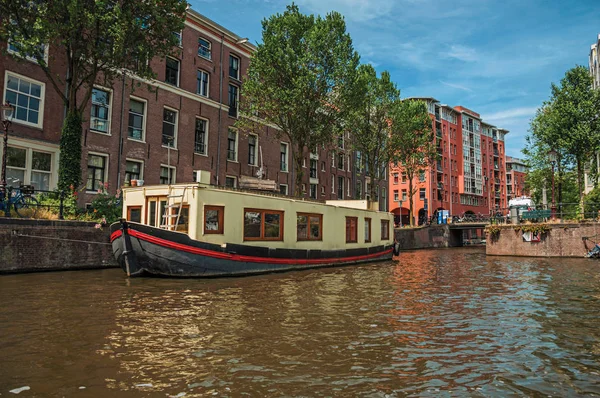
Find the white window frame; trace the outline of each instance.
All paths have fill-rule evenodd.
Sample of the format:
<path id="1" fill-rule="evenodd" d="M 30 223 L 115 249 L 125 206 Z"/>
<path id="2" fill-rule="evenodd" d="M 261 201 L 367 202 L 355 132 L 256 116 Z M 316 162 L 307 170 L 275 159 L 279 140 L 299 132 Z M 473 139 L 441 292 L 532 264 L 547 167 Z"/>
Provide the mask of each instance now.
<path id="1" fill-rule="evenodd" d="M 280 171 L 283 172 L 288 173 L 290 168 L 289 165 L 289 143 L 285 142 L 280 142 L 280 155 L 279 159 L 280 167 Z M 285 160 L 284 158 L 285 164 L 285 169 L 284 171 L 281 167 L 281 147 L 282 145 L 285 146 Z"/>
<path id="2" fill-rule="evenodd" d="M 16 108 L 13 114 L 12 122 L 24 125 L 38 128 L 42 129 L 43 127 L 44 113 L 46 85 L 44 83 L 17 73 L 7 70 L 6 69 L 4 79 L 4 90 L 3 103 L 7 103 L 8 80 L 10 75 L 19 79 L 24 80 L 30 83 L 33 83 L 41 87 L 40 98 L 40 107 L 38 115 L 38 124 L 25 121 L 16 118 Z M 14 106 L 17 104 L 10 104 Z"/>
<path id="3" fill-rule="evenodd" d="M 90 100 L 90 105 L 91 103 L 90 112 L 90 132 L 91 132 L 107 136 L 111 136 L 112 116 L 113 93 L 112 89 L 97 85 L 94 85 L 93 89 L 101 91 L 108 93 L 109 99 L 108 104 L 106 105 L 108 109 L 106 122 L 107 124 L 107 131 L 105 132 L 101 130 L 94 129 L 92 126 L 92 120 L 93 118 L 91 114 L 94 104 L 92 99 L 93 97 L 93 91 Z"/>
<path id="4" fill-rule="evenodd" d="M 254 134 L 248 134 L 248 145 L 249 155 L 248 159 L 250 160 L 250 137 L 254 137 L 255 139 L 254 154 L 254 163 L 247 162 L 249 163 L 247 164 L 254 166 L 258 166 L 258 162 L 259 150 L 258 152 L 259 144 L 259 139 L 258 135 Z"/>
<path id="5" fill-rule="evenodd" d="M 89 163 L 89 156 L 99 156 L 105 158 L 105 166 L 103 180 L 104 183 L 108 182 L 109 169 L 110 165 L 110 155 L 107 153 L 89 151 L 87 154 L 85 166 L 86 166 L 86 173 L 89 173 L 88 171 Z M 86 174 L 85 187 L 86 193 L 91 194 L 97 194 L 100 193 L 96 190 L 88 190 L 87 185 L 87 180 L 88 175 Z"/>
<path id="6" fill-rule="evenodd" d="M 351 197 L 350 182 L 350 178 L 348 178 L 347 181 L 347 197 Z"/>
<path id="7" fill-rule="evenodd" d="M 46 146 L 38 143 L 11 137 L 10 141 L 8 143 L 8 147 L 21 149 L 26 151 L 26 160 L 25 169 L 12 167 L 7 165 L 7 174 L 9 169 L 24 170 L 24 181 L 19 182 L 26 185 L 32 185 L 31 175 L 33 171 L 48 173 L 47 171 L 33 170 L 32 166 L 33 152 L 49 153 L 51 156 L 51 169 L 49 173 L 50 177 L 49 182 L 49 190 L 53 190 L 56 188 L 58 179 L 59 157 L 60 150 L 58 146 Z M 3 143 L 0 139 L 0 153 L 3 153 Z"/>
<path id="8" fill-rule="evenodd" d="M 169 146 L 162 143 L 162 138 L 164 135 L 163 125 L 164 121 L 164 111 L 165 109 L 170 111 L 175 112 L 174 134 L 173 137 L 173 146 L 170 147 L 171 150 L 176 150 L 177 146 L 178 136 L 178 130 L 179 112 L 178 110 L 164 105 L 163 110 L 163 118 L 161 124 L 161 143 L 162 147 L 167 148 L 169 148 Z"/>
<path id="9" fill-rule="evenodd" d="M 231 70 L 231 67 L 229 68 L 228 75 L 229 77 L 234 79 L 239 82 L 241 71 L 240 72 L 241 66 L 241 58 L 233 54 L 228 54 L 230 55 L 229 64 L 231 65 L 231 60 L 232 58 L 237 59 L 237 76 L 233 76 L 230 74 Z"/>
<path id="10" fill-rule="evenodd" d="M 181 66 L 181 60 L 177 58 L 169 56 L 167 56 L 165 60 L 165 83 L 172 85 L 176 87 L 180 87 Z M 167 65 L 167 60 L 169 59 L 174 60 L 176 61 L 178 66 L 177 71 L 177 75 L 176 84 L 173 85 L 173 84 L 167 81 L 166 71 Z"/>
<path id="11" fill-rule="evenodd" d="M 227 151 L 226 158 L 228 162 L 238 162 L 239 148 L 239 134 L 237 130 L 232 128 L 228 128 L 227 147 Z M 235 133 L 235 144 L 234 155 L 234 159 L 230 159 L 229 155 L 231 150 L 230 151 L 229 144 L 229 133 L 232 133 L 231 132 Z"/>
<path id="12" fill-rule="evenodd" d="M 208 60 L 212 60 L 212 42 L 204 37 L 200 36 L 199 38 L 198 36 L 198 50 L 197 52 L 198 56 Z M 204 51 L 201 55 L 200 48 L 200 40 L 203 40 L 207 42 L 208 46 L 207 51 Z"/>
<path id="13" fill-rule="evenodd" d="M 177 32 L 178 31 L 173 31 L 173 34 L 179 39 L 177 45 L 178 47 L 182 47 L 183 31 L 182 29 L 181 31 Z"/>
<path id="14" fill-rule="evenodd" d="M 34 58 L 30 56 L 24 56 L 19 52 L 15 50 L 11 49 L 11 40 L 8 40 L 7 45 L 7 52 L 12 55 L 19 58 L 25 59 L 36 64 L 38 64 L 37 60 Z M 41 44 L 44 48 L 44 60 L 47 64 L 48 63 L 49 53 L 49 44 Z"/>
<path id="15" fill-rule="evenodd" d="M 287 184 L 279 184 L 280 188 L 280 194 L 281 192 L 281 188 L 284 187 L 285 187 L 285 194 L 283 195 L 288 195 L 289 193 L 289 188 Z"/>
<path id="16" fill-rule="evenodd" d="M 131 112 L 131 108 L 129 109 L 128 114 L 128 125 L 127 138 L 130 140 L 140 142 L 145 142 L 146 134 L 146 125 L 148 117 L 148 101 L 145 99 L 137 97 L 131 96 L 130 97 L 130 101 L 133 100 L 138 102 L 142 102 L 144 106 L 144 110 L 142 126 L 142 136 L 141 140 L 139 140 L 135 138 L 129 136 L 129 113 Z"/>
<path id="17" fill-rule="evenodd" d="M 203 69 L 198 68 L 197 71 L 196 82 L 197 80 L 196 94 L 197 94 L 204 97 L 209 98 L 210 90 L 210 73 Z M 205 75 L 207 79 L 206 80 L 206 94 L 202 94 L 201 91 L 198 86 L 198 74 L 201 73 Z"/>
<path id="18" fill-rule="evenodd" d="M 335 188 L 335 182 L 336 176 L 332 174 L 331 177 L 331 193 L 334 194 L 336 193 Z"/>
<path id="19" fill-rule="evenodd" d="M 133 162 L 141 164 L 140 167 L 140 175 L 138 179 L 140 180 L 144 180 L 144 170 L 145 162 L 142 160 L 130 158 L 126 158 L 125 171 L 124 181 L 128 181 L 126 180 L 127 168 L 127 162 Z"/>
<path id="20" fill-rule="evenodd" d="M 177 167 L 172 165 L 169 166 L 169 165 L 161 163 L 160 165 L 159 172 L 159 183 L 160 181 L 161 175 L 160 170 L 161 172 L 163 167 L 164 168 L 168 169 L 170 174 L 171 178 L 170 184 L 173 185 L 172 184 L 176 183 L 177 169 Z"/>
<path id="21" fill-rule="evenodd" d="M 209 120 L 204 118 L 198 117 L 195 118 L 194 127 L 194 153 L 195 155 L 204 156 L 208 156 L 208 150 L 209 128 Z M 201 120 L 205 122 L 205 140 L 204 145 L 205 143 L 204 153 L 198 152 L 196 150 L 196 124 L 198 120 Z"/>
<path id="22" fill-rule="evenodd" d="M 233 183 L 233 188 L 237 188 L 238 184 L 238 180 L 236 176 L 230 175 L 226 175 L 225 180 L 225 182 L 227 182 L 228 177 L 229 178 L 233 180 L 234 184 Z M 226 183 L 225 184 L 226 187 Z"/>

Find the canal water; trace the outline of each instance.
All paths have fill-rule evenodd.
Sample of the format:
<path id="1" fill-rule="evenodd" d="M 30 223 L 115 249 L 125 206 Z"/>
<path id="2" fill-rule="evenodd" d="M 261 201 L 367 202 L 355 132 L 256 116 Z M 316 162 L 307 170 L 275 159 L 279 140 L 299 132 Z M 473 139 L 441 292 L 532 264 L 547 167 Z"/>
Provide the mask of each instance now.
<path id="1" fill-rule="evenodd" d="M 588 396 L 600 394 L 600 268 L 598 260 L 486 257 L 482 249 L 466 248 L 402 253 L 398 261 L 348 267 L 239 278 L 188 280 L 148 278 L 128 280 L 120 269 L 11 275 L 0 276 L 0 395 L 7 398 L 20 391 L 19 396 L 114 397 L 241 397 L 294 397 L 499 396 Z"/>

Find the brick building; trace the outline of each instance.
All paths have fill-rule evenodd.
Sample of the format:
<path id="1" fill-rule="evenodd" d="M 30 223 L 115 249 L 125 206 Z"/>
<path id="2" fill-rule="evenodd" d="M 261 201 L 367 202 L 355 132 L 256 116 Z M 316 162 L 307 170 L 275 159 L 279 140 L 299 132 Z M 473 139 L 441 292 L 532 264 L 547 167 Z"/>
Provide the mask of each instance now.
<path id="1" fill-rule="evenodd" d="M 266 126 L 255 134 L 244 134 L 233 126 L 239 116 L 238 107 L 240 96 L 243 92 L 242 81 L 256 46 L 190 8 L 187 15 L 179 46 L 166 59 L 152 59 L 151 65 L 157 76 L 148 90 L 147 84 L 128 77 L 114 81 L 111 87 L 95 86 L 89 105 L 84 114 L 82 160 L 83 191 L 80 197 L 81 205 L 91 202 L 98 189 L 107 181 L 111 193 L 131 180 L 144 180 L 144 184 L 201 181 L 217 185 L 243 188 L 261 172 L 263 178 L 272 181 L 277 190 L 284 194 L 294 194 L 295 188 L 290 145 L 286 138 L 278 137 L 276 128 Z M 3 100 L 17 105 L 9 136 L 7 164 L 7 175 L 42 190 L 51 190 L 57 187 L 60 133 L 65 113 L 63 103 L 37 64 L 14 53 L 0 57 L 0 82 L 3 88 Z M 317 154 L 306 151 L 303 164 L 307 169 L 301 189 L 304 196 L 322 200 L 364 198 L 368 180 L 360 163 L 360 156 L 349 145 L 349 137 L 340 137 L 335 150 L 320 148 Z M 67 71 L 60 52 L 51 45 L 46 47 L 52 71 Z M 387 206 L 386 180 L 377 191 L 382 197 L 380 209 Z"/>
<path id="2" fill-rule="evenodd" d="M 432 121 L 432 127 L 435 134 L 435 142 L 440 158 L 420 176 L 416 182 L 417 191 L 413 198 L 413 207 L 415 222 L 420 223 L 431 217 L 436 210 L 446 210 L 452 215 L 459 215 L 467 212 L 480 213 L 486 215 L 507 206 L 505 175 L 505 156 L 504 139 L 508 131 L 483 122 L 479 114 L 462 106 L 452 107 L 442 104 L 434 98 L 428 97 L 410 98 L 426 102 Z M 402 224 L 409 223 L 408 183 L 400 165 L 392 165 L 390 169 L 390 194 L 389 209 L 398 216 L 402 213 Z"/>
<path id="3" fill-rule="evenodd" d="M 506 158 L 506 174 L 507 196 L 507 200 L 521 196 L 527 196 L 528 194 L 525 188 L 525 180 L 528 172 L 528 168 L 523 160 L 508 156 Z"/>

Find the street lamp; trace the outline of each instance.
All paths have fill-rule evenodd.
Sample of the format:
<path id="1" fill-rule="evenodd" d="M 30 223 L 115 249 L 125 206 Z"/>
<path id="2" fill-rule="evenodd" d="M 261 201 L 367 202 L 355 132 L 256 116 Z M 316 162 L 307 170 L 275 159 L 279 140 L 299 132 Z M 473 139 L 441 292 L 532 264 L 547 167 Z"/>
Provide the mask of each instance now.
<path id="1" fill-rule="evenodd" d="M 552 166 L 552 190 L 551 219 L 554 220 L 556 219 L 556 215 L 555 194 L 555 182 L 554 169 L 557 162 L 558 157 L 558 153 L 553 149 L 548 152 L 548 156 Z"/>
<path id="2" fill-rule="evenodd" d="M 13 105 L 12 107 L 8 101 L 6 104 L 0 106 L 2 113 L 2 123 L 4 131 L 3 142 L 2 164 L 1 173 L 1 186 L 4 191 L 7 185 L 6 176 L 7 149 L 8 133 L 9 128 L 12 122 L 14 110 Z"/>

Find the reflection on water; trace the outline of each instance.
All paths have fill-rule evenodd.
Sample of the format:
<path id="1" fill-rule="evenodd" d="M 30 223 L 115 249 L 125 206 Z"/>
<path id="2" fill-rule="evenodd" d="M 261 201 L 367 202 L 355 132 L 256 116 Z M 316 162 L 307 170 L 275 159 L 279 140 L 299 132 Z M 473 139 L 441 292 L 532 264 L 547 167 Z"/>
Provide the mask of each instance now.
<path id="1" fill-rule="evenodd" d="M 0 394 L 25 386 L 32 388 L 20 394 L 27 396 L 273 396 L 478 396 L 537 395 L 580 396 L 600 393 L 600 334 L 597 317 L 600 312 L 600 263 L 585 259 L 535 259 L 487 257 L 478 249 L 456 249 L 402 253 L 398 262 L 242 278 L 204 280 L 128 279 L 118 270 L 0 276 Z"/>

